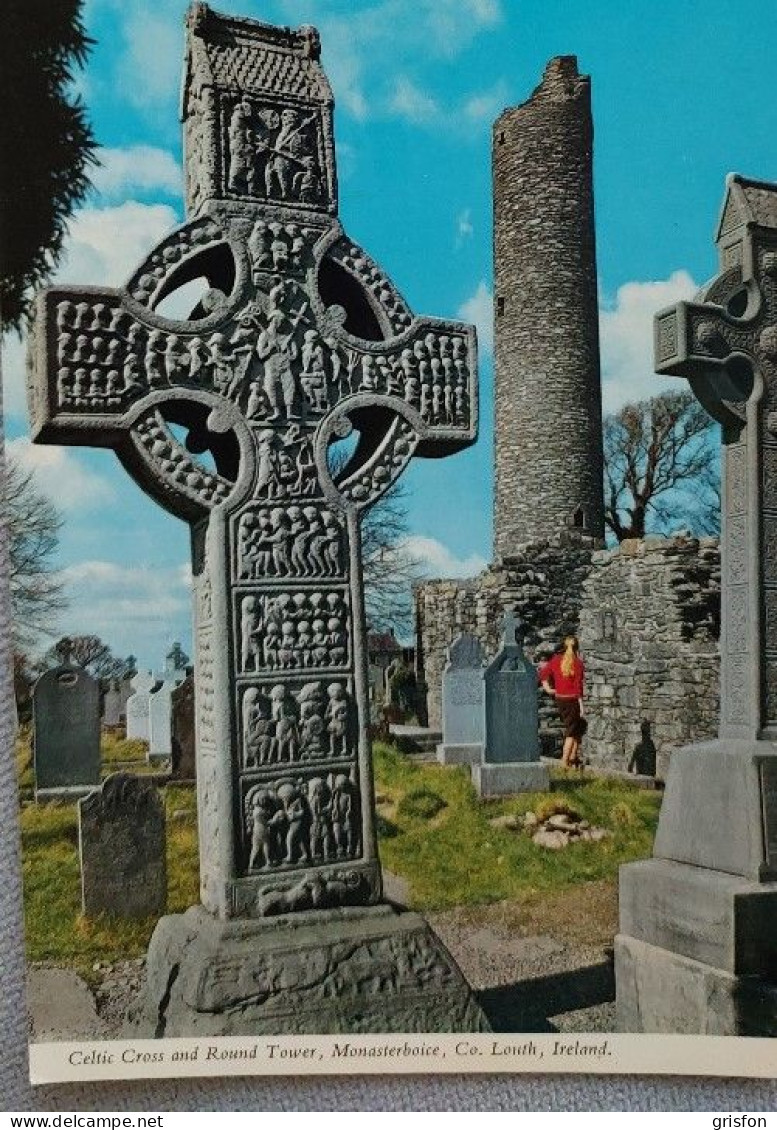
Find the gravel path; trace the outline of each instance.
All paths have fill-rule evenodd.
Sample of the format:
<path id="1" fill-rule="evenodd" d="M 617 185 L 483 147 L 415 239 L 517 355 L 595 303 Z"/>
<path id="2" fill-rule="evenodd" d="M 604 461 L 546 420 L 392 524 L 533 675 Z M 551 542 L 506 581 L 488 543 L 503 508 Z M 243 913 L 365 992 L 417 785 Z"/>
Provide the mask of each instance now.
<path id="1" fill-rule="evenodd" d="M 481 921 L 468 909 L 427 915 L 427 920 L 454 957 L 474 990 L 495 1031 L 528 1032 L 567 1031 L 614 1031 L 614 980 L 610 954 L 606 949 L 578 944 L 545 934 L 525 936 L 498 924 L 498 916 L 485 909 Z"/>

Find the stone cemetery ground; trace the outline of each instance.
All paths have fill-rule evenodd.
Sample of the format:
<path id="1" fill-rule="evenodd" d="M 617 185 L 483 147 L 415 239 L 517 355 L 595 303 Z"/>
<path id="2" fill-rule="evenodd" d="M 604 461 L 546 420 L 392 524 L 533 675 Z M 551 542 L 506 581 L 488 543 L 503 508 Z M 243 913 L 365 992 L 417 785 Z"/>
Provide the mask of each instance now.
<path id="1" fill-rule="evenodd" d="M 380 849 L 388 896 L 422 911 L 462 968 L 496 1031 L 613 1030 L 614 994 L 610 949 L 617 926 L 617 871 L 621 863 L 650 856 L 661 796 L 628 783 L 553 771 L 551 792 L 484 801 L 477 798 L 466 769 L 413 761 L 394 746 L 379 743 L 374 747 Z M 77 815 L 75 803 L 33 804 L 30 799 L 29 742 L 22 736 L 17 751 L 21 787 L 27 950 L 32 969 L 30 1000 L 35 1039 L 75 1036 L 111 1037 L 120 1035 L 123 1012 L 139 980 L 141 962 L 157 919 L 130 921 L 105 915 L 89 921 L 81 916 Z M 198 901 L 198 861 L 195 789 L 168 784 L 164 788 L 168 835 L 168 913 L 181 911 Z M 581 820 L 610 833 L 598 841 L 578 838 L 560 851 L 533 843 L 530 812 L 563 825 Z M 103 737 L 103 771 L 148 772 L 144 742 Z M 52 1030 L 48 1020 L 54 1000 L 61 1018 Z"/>

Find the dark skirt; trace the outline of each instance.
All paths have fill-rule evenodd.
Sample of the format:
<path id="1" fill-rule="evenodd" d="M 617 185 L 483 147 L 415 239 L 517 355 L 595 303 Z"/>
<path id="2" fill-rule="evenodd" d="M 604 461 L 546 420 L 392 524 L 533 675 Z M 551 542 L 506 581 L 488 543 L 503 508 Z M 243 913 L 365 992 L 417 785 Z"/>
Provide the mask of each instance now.
<path id="1" fill-rule="evenodd" d="M 581 717 L 579 699 L 556 697 L 556 703 L 561 721 L 565 732 L 565 738 L 573 738 L 579 741 L 583 737 L 587 728 L 586 720 Z"/>

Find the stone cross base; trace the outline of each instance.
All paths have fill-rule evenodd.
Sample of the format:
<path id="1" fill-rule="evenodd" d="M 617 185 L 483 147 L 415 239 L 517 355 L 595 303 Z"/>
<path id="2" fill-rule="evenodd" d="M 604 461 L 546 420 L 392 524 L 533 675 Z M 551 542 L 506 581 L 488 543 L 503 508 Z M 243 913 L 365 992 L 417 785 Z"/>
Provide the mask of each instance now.
<path id="1" fill-rule="evenodd" d="M 777 1036 L 777 883 L 775 877 L 777 755 L 771 742 L 718 741 L 679 750 L 672 759 L 652 858 L 621 867 L 619 889 L 620 931 L 615 944 L 618 1029 L 622 1031 L 764 1036 Z"/>
<path id="2" fill-rule="evenodd" d="M 439 763 L 445 765 L 458 765 L 462 764 L 475 765 L 482 761 L 483 753 L 482 743 L 466 744 L 439 743 L 436 748 L 436 758 Z"/>
<path id="3" fill-rule="evenodd" d="M 534 761 L 522 762 L 485 763 L 471 766 L 472 778 L 479 797 L 492 797 L 524 792 L 544 792 L 550 789 L 549 771 L 546 765 Z"/>
<path id="4" fill-rule="evenodd" d="M 777 1035 L 777 982 L 760 977 L 739 976 L 620 933 L 615 939 L 615 969 L 617 988 L 616 1025 L 618 1031 L 634 1033 L 664 1033 L 764 1037 Z"/>
<path id="5" fill-rule="evenodd" d="M 215 919 L 199 906 L 160 920 L 148 949 L 146 986 L 131 1016 L 139 1036 L 153 1037 L 400 1032 L 441 1032 L 490 1031 L 487 1021 L 456 963 L 420 915 L 382 906 L 303 912 L 269 922 Z"/>

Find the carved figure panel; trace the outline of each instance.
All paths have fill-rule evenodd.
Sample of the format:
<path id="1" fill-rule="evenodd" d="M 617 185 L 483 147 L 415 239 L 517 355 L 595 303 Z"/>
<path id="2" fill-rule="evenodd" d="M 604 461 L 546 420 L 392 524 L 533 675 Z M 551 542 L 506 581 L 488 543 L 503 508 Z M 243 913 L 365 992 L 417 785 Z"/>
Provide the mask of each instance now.
<path id="1" fill-rule="evenodd" d="M 346 589 L 294 590 L 268 592 L 263 588 L 239 597 L 239 670 L 244 673 L 266 670 L 270 672 L 312 669 L 342 668 L 349 664 L 351 627 L 349 603 Z"/>
<path id="2" fill-rule="evenodd" d="M 345 574 L 346 548 L 342 519 L 328 509 L 313 505 L 289 505 L 284 507 L 276 506 L 251 506 L 244 511 L 237 525 L 237 541 L 236 564 L 237 580 L 252 580 L 277 577 L 314 579 L 321 578 L 340 578 Z"/>
<path id="3" fill-rule="evenodd" d="M 329 203 L 330 189 L 327 183 L 323 124 L 319 110 L 286 103 L 270 102 L 245 95 L 235 101 L 226 98 L 222 101 L 225 191 L 225 195 L 320 209 Z"/>
<path id="4" fill-rule="evenodd" d="M 243 768 L 249 770 L 271 765 L 352 758 L 356 753 L 355 706 L 350 679 L 328 681 L 324 680 L 300 683 L 296 681 L 254 684 L 242 691 L 241 707 Z"/>
<path id="5" fill-rule="evenodd" d="M 285 866 L 296 867 L 358 858 L 361 852 L 359 798 L 354 773 L 350 772 L 308 773 L 275 778 L 250 785 L 245 794 L 243 809 L 245 835 L 246 867 L 249 872 Z"/>

